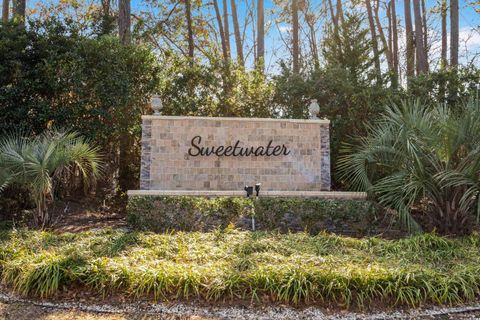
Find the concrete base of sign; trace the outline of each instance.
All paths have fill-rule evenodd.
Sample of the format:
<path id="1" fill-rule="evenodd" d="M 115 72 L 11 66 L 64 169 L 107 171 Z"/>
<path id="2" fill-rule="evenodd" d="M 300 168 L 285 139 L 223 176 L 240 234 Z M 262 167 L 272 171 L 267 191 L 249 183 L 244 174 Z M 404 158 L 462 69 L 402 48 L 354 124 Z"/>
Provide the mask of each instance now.
<path id="1" fill-rule="evenodd" d="M 154 190 L 128 190 L 128 196 L 194 196 L 217 197 L 223 196 L 238 197 L 245 197 L 246 193 L 245 191 L 233 190 L 231 191 L 225 190 Z M 260 197 L 311 197 L 327 199 L 363 200 L 367 198 L 366 192 L 348 192 L 326 191 L 260 191 Z"/>

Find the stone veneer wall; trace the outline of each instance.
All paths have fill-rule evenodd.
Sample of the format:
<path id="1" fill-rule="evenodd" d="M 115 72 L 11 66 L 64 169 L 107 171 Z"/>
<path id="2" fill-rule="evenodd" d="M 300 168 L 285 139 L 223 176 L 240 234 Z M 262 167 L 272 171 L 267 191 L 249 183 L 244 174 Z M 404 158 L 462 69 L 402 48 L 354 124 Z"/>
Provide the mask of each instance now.
<path id="1" fill-rule="evenodd" d="M 234 118 L 179 117 L 169 116 L 142 116 L 142 146 L 140 188 L 144 190 L 243 190 L 244 185 L 253 185 L 258 182 L 262 183 L 262 190 L 306 191 L 323 190 L 330 190 L 330 165 L 329 120 L 310 120 Z M 269 140 L 273 140 L 273 145 L 285 145 L 291 151 L 289 155 L 273 156 L 218 156 L 214 155 L 193 157 L 188 154 L 192 138 L 198 135 L 202 136 L 201 145 L 207 147 L 223 145 L 234 145 L 237 140 L 241 141 L 240 146 L 266 146 Z"/>

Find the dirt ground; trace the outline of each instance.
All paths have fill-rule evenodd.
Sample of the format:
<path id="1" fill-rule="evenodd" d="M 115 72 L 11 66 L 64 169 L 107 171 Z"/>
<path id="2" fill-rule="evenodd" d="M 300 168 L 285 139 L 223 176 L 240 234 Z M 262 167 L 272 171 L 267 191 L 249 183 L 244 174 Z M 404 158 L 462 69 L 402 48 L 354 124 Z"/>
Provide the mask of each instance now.
<path id="1" fill-rule="evenodd" d="M 54 320 L 128 320 L 199 320 L 207 320 L 208 318 L 194 316 L 190 317 L 166 315 L 147 315 L 140 313 L 107 314 L 103 313 L 86 312 L 74 309 L 56 309 L 43 307 L 30 304 L 20 303 L 16 303 L 8 304 L 0 302 L 0 319 L 5 320 L 31 320 L 35 319 Z"/>
<path id="2" fill-rule="evenodd" d="M 52 320 L 141 320 L 212 320 L 217 318 L 208 318 L 197 316 L 180 316 L 159 314 L 157 315 L 145 314 L 141 312 L 127 313 L 105 313 L 87 312 L 75 309 L 57 309 L 30 304 L 22 303 L 6 303 L 0 302 L 0 320 L 29 320 L 33 319 Z M 431 319 L 454 320 L 467 320 L 480 319 L 480 312 L 469 312 L 471 313 L 444 315 L 440 316 L 426 316 L 411 318 L 410 319 L 423 320 Z M 393 316 L 384 319 L 399 319 Z M 409 319 L 409 317 L 402 316 L 401 319 Z M 355 317 L 354 319 L 362 320 L 362 317 Z M 352 319 L 350 316 L 348 319 Z"/>
<path id="3" fill-rule="evenodd" d="M 126 198 L 111 198 L 102 201 L 100 198 L 88 197 L 81 199 L 70 199 L 67 201 L 57 201 L 52 209 L 55 216 L 55 220 L 53 225 L 53 229 L 58 232 L 79 232 L 94 229 L 107 227 L 116 228 L 127 227 L 126 214 Z"/>

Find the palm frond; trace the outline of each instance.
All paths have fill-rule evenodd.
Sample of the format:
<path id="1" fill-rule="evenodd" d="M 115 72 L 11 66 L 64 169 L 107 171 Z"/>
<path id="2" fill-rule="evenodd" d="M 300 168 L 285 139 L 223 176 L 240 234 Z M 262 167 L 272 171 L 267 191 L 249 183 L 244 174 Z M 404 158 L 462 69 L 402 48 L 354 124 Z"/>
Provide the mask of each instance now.
<path id="1" fill-rule="evenodd" d="M 442 219 L 449 219 L 453 217 L 445 217 L 446 212 L 454 215 L 454 219 L 460 215 L 475 213 L 480 218 L 480 203 L 478 199 L 480 194 L 480 107 L 477 100 L 470 100 L 460 112 L 453 112 L 444 105 L 439 105 L 433 108 L 422 106 L 419 101 L 405 101 L 398 105 L 392 105 L 386 108 L 384 115 L 369 128 L 368 136 L 357 140 L 356 143 L 345 145 L 340 151 L 342 155 L 339 162 L 339 168 L 343 178 L 347 180 L 356 188 L 373 192 L 381 204 L 396 209 L 402 221 L 413 231 L 419 227 L 410 214 L 411 208 L 425 199 L 435 206 Z M 445 208 L 440 206 L 450 206 Z"/>
<path id="2" fill-rule="evenodd" d="M 73 167 L 77 168 L 87 183 L 94 180 L 100 176 L 102 162 L 97 148 L 92 146 L 76 133 L 62 130 L 51 130 L 34 137 L 16 133 L 7 136 L 0 140 L 0 191 L 9 183 L 18 183 L 27 187 L 30 191 L 36 203 L 39 215 L 44 216 L 42 212 L 45 208 L 47 197 L 53 198 L 55 181 L 60 172 Z M 45 225 L 46 220 L 40 222 Z"/>

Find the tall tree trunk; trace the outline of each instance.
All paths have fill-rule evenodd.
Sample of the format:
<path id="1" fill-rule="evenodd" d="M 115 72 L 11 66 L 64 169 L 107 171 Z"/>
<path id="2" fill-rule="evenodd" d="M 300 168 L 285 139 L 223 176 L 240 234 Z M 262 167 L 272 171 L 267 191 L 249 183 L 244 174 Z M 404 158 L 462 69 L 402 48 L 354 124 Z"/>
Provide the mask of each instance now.
<path id="1" fill-rule="evenodd" d="M 257 59 L 256 63 L 259 68 L 263 71 L 264 69 L 264 0 L 257 0 Z"/>
<path id="2" fill-rule="evenodd" d="M 292 4 L 291 8 L 292 12 L 292 49 L 293 71 L 295 74 L 299 74 L 300 69 L 299 62 L 299 54 L 300 56 L 299 47 L 299 31 L 298 8 L 298 0 L 292 0 Z"/>
<path id="3" fill-rule="evenodd" d="M 339 15 L 335 14 L 332 2 L 332 0 L 328 0 L 328 5 L 331 17 L 333 24 L 333 33 L 335 40 L 336 38 L 336 43 L 339 49 L 341 50 L 341 45 L 339 33 L 339 27 L 338 16 Z"/>
<path id="4" fill-rule="evenodd" d="M 415 43 L 416 47 L 417 69 L 418 73 L 428 73 L 427 59 L 425 55 L 424 41 L 423 32 L 422 19 L 420 5 L 420 0 L 413 0 L 414 9 L 415 25 Z"/>
<path id="5" fill-rule="evenodd" d="M 252 44 L 252 51 L 254 60 L 254 64 L 257 65 L 258 58 L 257 57 L 258 50 L 257 49 L 257 36 L 256 13 L 255 0 L 251 0 L 252 2 L 252 7 L 248 9 L 248 16 L 244 18 L 244 26 L 242 36 L 242 41 L 245 41 L 245 34 L 247 25 L 249 21 L 249 17 L 252 22 L 251 29 L 251 39 L 253 39 Z"/>
<path id="6" fill-rule="evenodd" d="M 310 46 L 312 53 L 312 60 L 313 58 L 314 68 L 315 70 L 319 70 L 320 66 L 319 58 L 319 54 L 318 50 L 316 34 L 315 32 L 314 25 L 309 25 L 310 31 Z"/>
<path id="7" fill-rule="evenodd" d="M 342 0 L 337 0 L 336 4 L 337 8 L 336 15 L 336 20 L 338 24 L 343 23 L 344 21 L 344 16 L 343 9 Z"/>
<path id="8" fill-rule="evenodd" d="M 377 39 L 376 31 L 375 26 L 372 9 L 370 0 L 365 0 L 365 4 L 366 4 L 369 23 L 372 40 L 372 45 L 373 49 L 374 57 L 375 68 L 377 76 L 377 79 L 380 84 L 381 80 L 381 71 L 379 53 Z"/>
<path id="9" fill-rule="evenodd" d="M 130 164 L 134 161 L 132 149 L 133 147 L 133 137 L 128 132 L 128 121 L 126 118 L 119 138 L 119 146 L 120 150 L 119 155 L 120 159 L 119 164 L 119 185 L 121 190 L 125 191 L 132 188 L 134 179 Z M 130 0 L 119 0 L 119 14 L 118 18 L 119 38 L 123 45 L 129 45 L 131 41 L 131 34 L 130 30 L 131 24 L 131 17 Z M 130 108 L 131 106 L 126 105 L 125 108 Z"/>
<path id="10" fill-rule="evenodd" d="M 224 34 L 225 42 L 227 50 L 227 54 L 230 61 L 231 57 L 230 40 L 229 22 L 228 15 L 228 11 L 227 0 L 223 0 L 222 2 L 223 8 L 223 14 L 224 24 L 223 22 L 224 28 Z"/>
<path id="11" fill-rule="evenodd" d="M 130 29 L 131 25 L 131 13 L 130 0 L 119 0 L 119 14 L 118 18 L 119 36 L 120 40 L 122 44 L 130 44 L 131 38 L 131 33 Z"/>
<path id="12" fill-rule="evenodd" d="M 230 85 L 228 81 L 229 67 L 230 62 L 225 33 L 223 26 L 222 20 L 222 16 L 219 9 L 218 0 L 213 0 L 214 7 L 220 35 L 221 42 L 224 61 L 224 69 L 222 74 L 223 82 L 223 98 L 220 102 L 220 116 L 229 116 L 230 109 L 227 103 L 230 95 Z"/>
<path id="13" fill-rule="evenodd" d="M 407 77 L 413 77 L 415 73 L 415 54 L 414 39 L 412 23 L 411 10 L 411 5 L 410 0 L 404 0 L 404 8 L 405 22 L 406 44 L 406 50 L 407 72 Z"/>
<path id="14" fill-rule="evenodd" d="M 388 67 L 390 72 L 393 72 L 393 61 L 392 57 L 391 46 L 388 45 L 381 23 L 379 15 L 380 0 L 377 0 L 375 4 L 374 11 L 374 15 L 376 24 L 380 39 L 382 43 L 385 54 L 387 61 Z"/>
<path id="15" fill-rule="evenodd" d="M 447 53 L 447 14 L 447 0 L 442 0 L 440 8 L 441 20 L 441 70 L 445 70 L 448 66 Z M 447 86 L 446 82 L 443 78 L 439 84 L 439 92 L 438 97 L 445 98 L 447 90 Z"/>
<path id="16" fill-rule="evenodd" d="M 10 0 L 3 0 L 2 7 L 2 21 L 3 23 L 7 23 L 9 19 L 9 6 Z"/>
<path id="17" fill-rule="evenodd" d="M 441 68 L 443 69 L 447 67 L 448 66 L 447 55 L 447 0 L 442 0 L 441 7 L 441 37 L 442 39 L 441 44 L 442 42 L 441 49 Z"/>
<path id="18" fill-rule="evenodd" d="M 189 64 L 192 69 L 194 65 L 194 46 L 193 29 L 191 4 L 191 0 L 185 0 L 185 11 L 187 26 L 187 34 L 188 50 Z M 187 87 L 187 91 L 190 96 L 194 96 L 194 83 L 190 80 L 192 79 L 188 79 Z"/>
<path id="19" fill-rule="evenodd" d="M 26 2 L 26 0 L 13 0 L 13 16 L 19 19 L 24 22 L 25 20 Z"/>
<path id="20" fill-rule="evenodd" d="M 315 70 L 317 70 L 320 68 L 319 57 L 315 27 L 314 15 L 310 13 L 308 7 L 307 7 L 304 14 L 305 16 L 305 21 L 309 29 L 308 35 L 309 45 L 311 52 Z"/>
<path id="21" fill-rule="evenodd" d="M 392 62 L 391 77 L 393 87 L 396 88 L 398 87 L 399 78 L 398 67 L 398 53 L 395 51 L 398 50 L 398 35 L 396 34 L 397 30 L 394 24 L 396 24 L 395 9 L 395 0 L 389 0 L 387 7 L 388 29 L 388 40 Z"/>
<path id="22" fill-rule="evenodd" d="M 451 66 L 457 66 L 458 64 L 459 36 L 459 5 L 458 0 L 451 0 L 450 3 L 450 58 L 450 62 Z"/>
<path id="23" fill-rule="evenodd" d="M 391 2 L 390 0 L 387 4 L 386 9 L 386 13 L 388 25 L 388 40 L 387 38 L 389 48 L 391 48 L 392 60 L 392 64 L 393 62 L 393 32 L 391 7 Z"/>
<path id="24" fill-rule="evenodd" d="M 328 0 L 328 4 L 330 11 L 332 21 L 336 30 L 338 30 L 338 24 L 337 15 L 335 14 L 332 2 L 332 0 Z"/>
<path id="25" fill-rule="evenodd" d="M 238 18 L 237 9 L 235 0 L 231 0 L 231 6 L 233 23 L 235 39 L 236 48 L 237 56 L 238 63 L 242 66 L 246 65 L 245 64 L 243 53 L 243 47 Z"/>
<path id="26" fill-rule="evenodd" d="M 427 18 L 427 14 L 425 0 L 421 0 L 421 11 L 422 15 L 423 31 L 423 38 L 425 55 L 427 63 L 427 70 L 428 68 L 428 56 L 429 52 L 428 41 L 428 31 Z"/>
<path id="27" fill-rule="evenodd" d="M 188 55 L 190 59 L 190 63 L 192 67 L 193 65 L 194 53 L 194 48 L 193 27 L 192 23 L 191 4 L 191 0 L 185 0 L 185 9 L 187 25 L 188 43 Z"/>
<path id="28" fill-rule="evenodd" d="M 102 8 L 101 15 L 100 34 L 102 35 L 106 35 L 111 33 L 115 28 L 115 21 L 111 15 L 111 2 L 114 0 L 101 0 L 101 4 Z"/>
<path id="29" fill-rule="evenodd" d="M 220 35 L 222 50 L 223 55 L 225 63 L 228 63 L 229 59 L 227 45 L 226 45 L 224 29 L 223 30 L 222 16 L 221 16 L 218 4 L 218 0 L 213 0 L 213 3 L 215 11 L 217 21 Z"/>
<path id="30" fill-rule="evenodd" d="M 393 40 L 393 61 L 395 73 L 398 75 L 399 73 L 399 68 L 398 47 L 398 31 L 397 27 L 398 27 L 397 23 L 396 8 L 395 0 L 391 0 L 390 2 L 391 6 L 392 26 Z"/>

